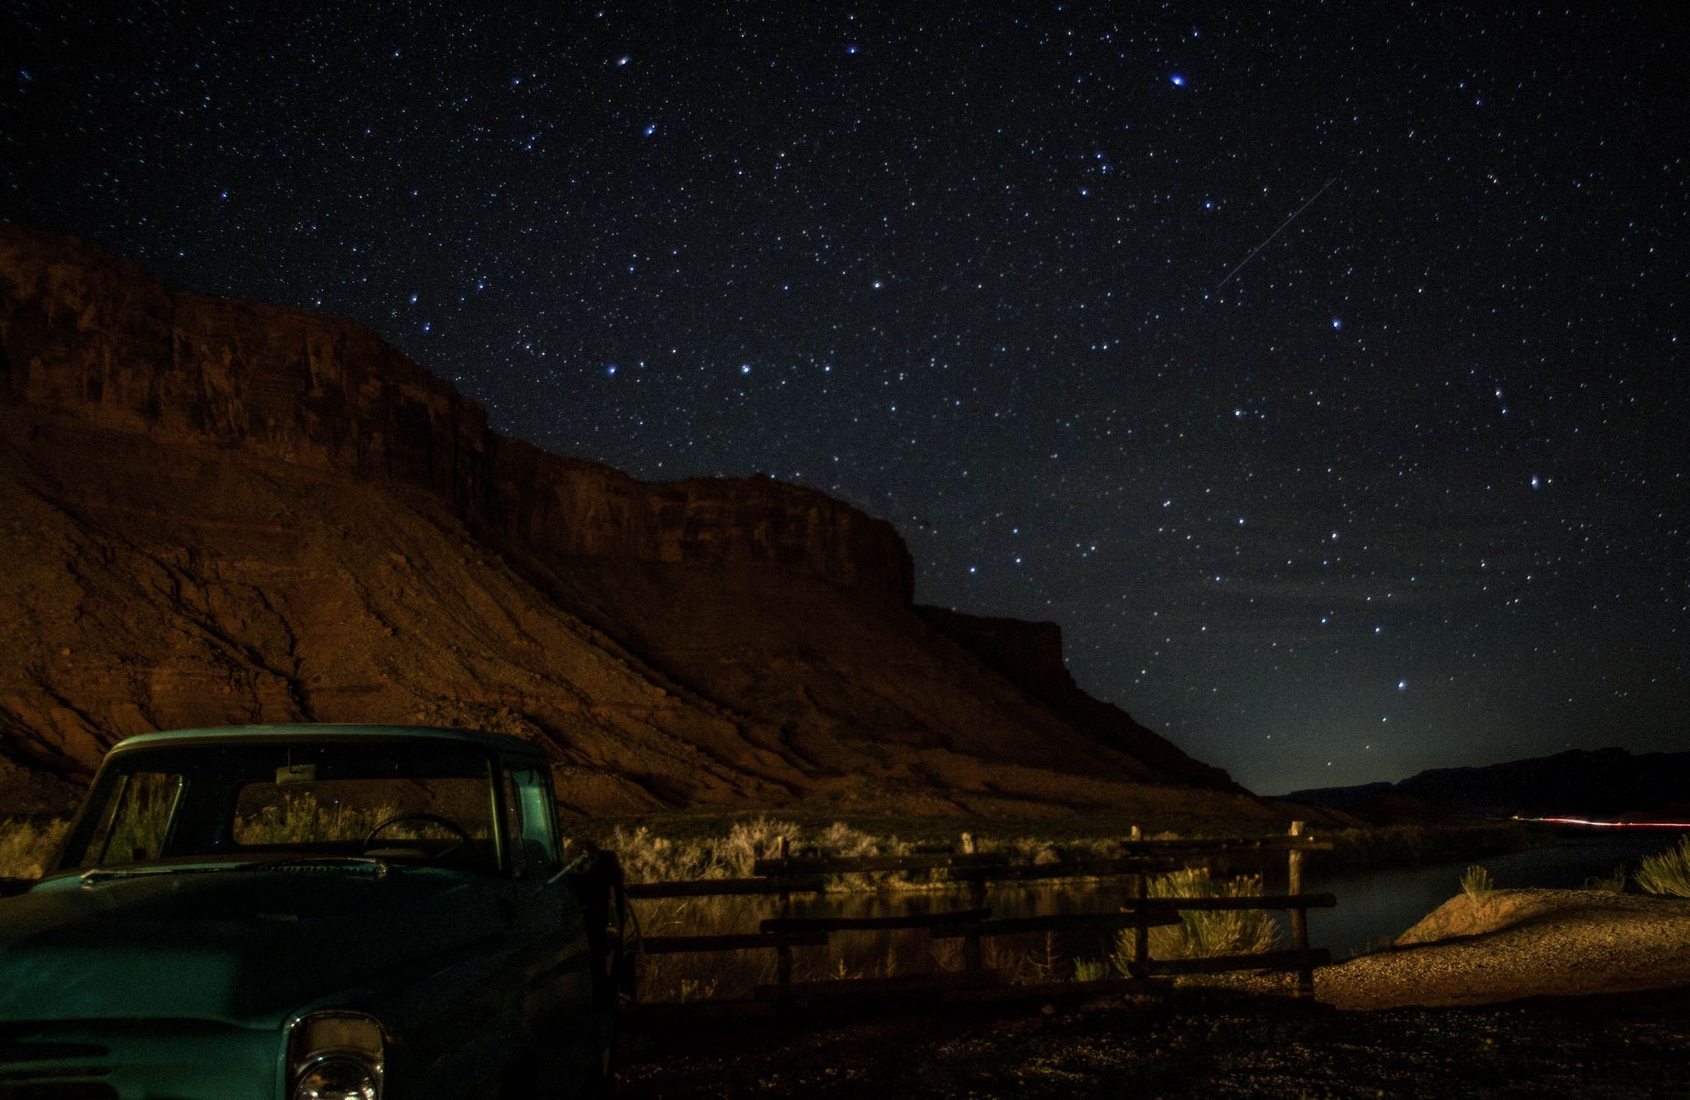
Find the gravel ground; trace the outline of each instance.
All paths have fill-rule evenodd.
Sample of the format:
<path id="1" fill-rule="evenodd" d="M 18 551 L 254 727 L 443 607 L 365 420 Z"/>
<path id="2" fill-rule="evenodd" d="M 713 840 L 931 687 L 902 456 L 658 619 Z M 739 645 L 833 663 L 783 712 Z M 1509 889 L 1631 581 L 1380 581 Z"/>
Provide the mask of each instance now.
<path id="1" fill-rule="evenodd" d="M 1287 999 L 1282 981 L 1245 980 L 1256 996 L 1225 989 L 1183 989 L 1167 1000 L 1100 1000 L 1074 1008 L 947 1009 L 852 1021 L 812 1016 L 730 1026 L 677 1025 L 630 1040 L 621 1096 L 658 1098 L 717 1097 L 1036 1098 L 1232 1096 L 1249 1097 L 1690 1097 L 1690 901 L 1582 891 L 1533 890 L 1454 898 L 1403 936 L 1397 949 L 1318 971 L 1316 1004 Z"/>
<path id="2" fill-rule="evenodd" d="M 1690 900 L 1586 891 L 1502 890 L 1474 899 L 1458 894 L 1398 939 L 1398 949 L 1362 957 L 1317 972 L 1316 997 L 1343 1008 L 1372 1009 L 1411 1005 L 1427 1006 L 1494 1003 L 1535 996 L 1598 994 L 1690 986 Z"/>
<path id="3" fill-rule="evenodd" d="M 729 1028 L 696 1028 L 633 1041 L 620 1095 L 630 1097 L 946 1098 L 1237 1097 L 1627 1097 L 1690 1097 L 1690 990 L 1603 998 L 1558 998 L 1498 1006 L 1349 1012 L 1273 999 L 1187 997 L 1151 1004 L 1099 1003 L 1047 1014 L 1039 1005 L 991 1014 L 955 1011 L 849 1023 L 813 1019 Z"/>

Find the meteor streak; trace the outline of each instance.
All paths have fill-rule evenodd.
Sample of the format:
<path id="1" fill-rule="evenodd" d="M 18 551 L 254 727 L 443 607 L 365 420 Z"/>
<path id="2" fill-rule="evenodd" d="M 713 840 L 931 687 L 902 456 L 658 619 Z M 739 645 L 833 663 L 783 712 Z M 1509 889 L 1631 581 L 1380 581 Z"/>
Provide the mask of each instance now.
<path id="1" fill-rule="evenodd" d="M 1292 222 L 1329 189 L 1338 177 L 1334 176 L 1298 208 L 1266 238 L 1251 250 L 1213 289 L 1217 291 L 1233 278 L 1245 265 Z"/>

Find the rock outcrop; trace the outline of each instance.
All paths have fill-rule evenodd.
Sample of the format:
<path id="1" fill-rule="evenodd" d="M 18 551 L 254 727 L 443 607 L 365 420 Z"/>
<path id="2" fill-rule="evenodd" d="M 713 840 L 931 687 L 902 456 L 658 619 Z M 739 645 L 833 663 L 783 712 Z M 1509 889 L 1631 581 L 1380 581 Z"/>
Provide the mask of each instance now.
<path id="1" fill-rule="evenodd" d="M 1088 730 L 1101 741 L 1185 783 L 1239 790 L 1224 771 L 1196 760 L 1134 720 L 1127 711 L 1084 693 L 1068 671 L 1063 656 L 1060 624 L 975 616 L 936 607 L 919 607 L 918 612 L 945 635 L 1080 729 Z"/>
<path id="2" fill-rule="evenodd" d="M 892 526 L 818 492 L 770 480 L 740 479 L 645 483 L 605 466 L 556 456 L 489 431 L 484 409 L 382 342 L 368 328 L 322 315 L 171 291 L 133 264 L 111 259 L 75 240 L 7 228 L 0 235 L 0 271 L 5 279 L 4 340 L 0 345 L 0 401 L 166 442 L 208 443 L 237 449 L 253 458 L 414 486 L 434 495 L 474 532 L 545 554 L 623 557 L 649 561 L 767 562 L 810 574 L 872 598 L 908 603 L 913 586 L 910 556 Z"/>
<path id="3" fill-rule="evenodd" d="M 1058 633 L 1023 650 L 983 644 L 966 618 L 913 609 L 911 559 L 892 526 L 814 491 L 761 478 L 645 483 L 610 468 L 555 456 L 489 431 L 483 410 L 360 327 L 328 317 L 171 291 L 139 269 L 68 239 L 0 225 L 0 615 L 0 813 L 61 806 L 114 740 L 145 729 L 258 721 L 387 721 L 471 725 L 522 733 L 548 745 L 563 801 L 578 813 L 627 813 L 685 806 L 783 805 L 837 812 L 1036 815 L 1107 811 L 1170 824 L 1270 819 L 1271 811 L 1113 708 L 1084 696 L 1061 669 Z"/>

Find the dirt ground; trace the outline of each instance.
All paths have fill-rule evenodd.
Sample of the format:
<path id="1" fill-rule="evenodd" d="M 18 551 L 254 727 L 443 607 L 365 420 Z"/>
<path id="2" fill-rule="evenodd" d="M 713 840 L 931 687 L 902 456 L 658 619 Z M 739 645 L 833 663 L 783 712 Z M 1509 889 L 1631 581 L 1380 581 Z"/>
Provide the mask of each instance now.
<path id="1" fill-rule="evenodd" d="M 1249 1097 L 1690 1097 L 1690 989 L 1597 997 L 1544 998 L 1483 1007 L 1405 1008 L 1360 1013 L 1273 998 L 1187 993 L 1166 1001 L 1100 1001 L 1067 1009 L 1035 1004 L 991 1010 L 953 1009 L 853 1021 L 800 1016 L 775 1023 L 676 1027 L 630 1038 L 619 1096 L 661 1098 L 711 1097 L 1050 1098 L 1230 1096 Z"/>
<path id="2" fill-rule="evenodd" d="M 940 1008 L 852 1021 L 794 1014 L 779 1021 L 702 1028 L 678 1018 L 628 1043 L 624 1095 L 632 1097 L 858 1097 L 899 1098 L 1092 1097 L 1690 1097 L 1690 900 L 1580 891 L 1513 890 L 1452 899 L 1399 938 L 1397 948 L 1318 970 L 1315 1001 L 1292 1000 L 1288 977 L 1232 977 L 1225 986 L 1183 987 L 1156 998 L 1104 998 L 1063 1006 L 1030 1002 L 996 1010 Z"/>
<path id="3" fill-rule="evenodd" d="M 1537 996 L 1601 995 L 1660 988 L 1690 988 L 1690 899 L 1627 895 L 1588 890 L 1494 890 L 1473 898 L 1459 893 L 1400 937 L 1395 948 L 1318 970 L 1315 989 L 1319 999 L 1348 1009 L 1495 1003 Z"/>

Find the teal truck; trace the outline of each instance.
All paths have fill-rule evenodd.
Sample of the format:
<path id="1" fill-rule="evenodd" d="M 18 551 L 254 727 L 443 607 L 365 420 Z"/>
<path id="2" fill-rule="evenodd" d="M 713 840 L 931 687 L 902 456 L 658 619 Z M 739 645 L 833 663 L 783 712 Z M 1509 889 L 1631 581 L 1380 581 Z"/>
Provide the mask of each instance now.
<path id="1" fill-rule="evenodd" d="M 0 1100 L 91 1100 L 164 1096 L 177 1100 L 315 1100 L 593 1096 L 610 1090 L 618 997 L 624 982 L 621 878 L 613 856 L 593 850 L 568 858 L 560 837 L 547 760 L 536 747 L 512 736 L 458 730 L 361 726 L 265 726 L 159 732 L 129 738 L 109 751 L 49 873 L 0 903 Z"/>

